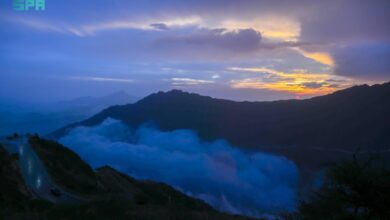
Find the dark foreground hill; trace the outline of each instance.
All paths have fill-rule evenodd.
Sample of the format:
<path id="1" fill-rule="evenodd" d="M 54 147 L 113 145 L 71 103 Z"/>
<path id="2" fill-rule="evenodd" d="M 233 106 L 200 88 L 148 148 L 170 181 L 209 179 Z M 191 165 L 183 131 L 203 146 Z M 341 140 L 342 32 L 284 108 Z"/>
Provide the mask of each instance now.
<path id="1" fill-rule="evenodd" d="M 306 167 L 317 167 L 334 159 L 353 153 L 358 149 L 362 152 L 368 150 L 387 150 L 390 146 L 390 82 L 385 84 L 369 86 L 367 85 L 357 86 L 327 95 L 304 100 L 290 100 L 267 102 L 237 102 L 213 98 L 175 90 L 168 92 L 161 92 L 150 95 L 134 104 L 118 106 L 113 106 L 84 121 L 70 125 L 53 133 L 57 137 L 64 135 L 71 128 L 77 126 L 92 126 L 100 123 L 108 117 L 121 120 L 129 126 L 137 126 L 146 122 L 155 122 L 162 130 L 187 129 L 197 130 L 202 139 L 209 140 L 220 138 L 225 138 L 234 145 L 251 149 L 260 150 L 281 154 Z"/>
<path id="2" fill-rule="evenodd" d="M 25 185 L 17 165 L 18 157 L 9 155 L 0 145 L 0 219 L 102 219 L 106 220 L 117 219 L 200 219 L 224 219 L 228 220 L 251 219 L 245 217 L 229 215 L 217 211 L 202 201 L 189 197 L 184 194 L 165 184 L 149 181 L 140 181 L 119 172 L 112 168 L 106 166 L 100 168 L 95 171 L 80 159 L 76 154 L 59 144 L 33 136 L 29 142 L 42 160 L 49 173 L 62 189 L 84 198 L 82 202 L 67 204 L 56 204 L 41 200 L 37 200 L 29 191 Z"/>
<path id="3" fill-rule="evenodd" d="M 101 219 L 105 220 L 138 219 L 152 220 L 157 219 L 190 219 L 215 220 L 224 219 L 228 220 L 251 219 L 243 217 L 224 214 L 216 211 L 203 202 L 189 197 L 167 185 L 151 181 L 140 181 L 119 172 L 107 166 L 102 167 L 94 171 L 75 154 L 61 145 L 54 142 L 32 137 L 30 142 L 59 186 L 86 199 L 82 202 L 63 204 L 56 204 L 36 199 L 25 185 L 17 164 L 19 157 L 15 155 L 9 155 L 0 145 L 0 219 L 27 219 L 31 220 L 58 219 Z M 390 175 L 389 162 L 381 157 L 368 157 L 364 156 L 340 163 L 328 170 L 323 186 L 309 197 L 302 200 L 296 212 L 279 214 L 282 219 L 295 219 L 299 220 L 324 219 L 387 219 L 390 213 L 388 207 L 390 200 Z M 74 184 L 69 185 L 71 180 L 75 180 Z M 88 190 L 83 186 L 89 186 Z"/>

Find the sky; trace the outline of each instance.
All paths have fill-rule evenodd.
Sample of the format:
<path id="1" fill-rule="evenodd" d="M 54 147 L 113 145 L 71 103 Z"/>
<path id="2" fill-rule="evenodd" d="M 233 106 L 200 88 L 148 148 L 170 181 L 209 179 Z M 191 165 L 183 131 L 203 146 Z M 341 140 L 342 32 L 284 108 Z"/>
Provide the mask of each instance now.
<path id="1" fill-rule="evenodd" d="M 85 96 L 100 96 L 120 90 L 141 97 L 161 90 L 180 89 L 211 96 L 236 100 L 271 100 L 295 98 L 299 99 L 326 94 L 358 84 L 374 84 L 390 81 L 390 12 L 390 0 L 332 0 L 324 1 L 302 0 L 239 0 L 178 0 L 154 1 L 98 0 L 90 1 L 68 0 L 46 0 L 45 11 L 14 11 L 11 0 L 0 0 L 0 100 L 49 102 Z"/>

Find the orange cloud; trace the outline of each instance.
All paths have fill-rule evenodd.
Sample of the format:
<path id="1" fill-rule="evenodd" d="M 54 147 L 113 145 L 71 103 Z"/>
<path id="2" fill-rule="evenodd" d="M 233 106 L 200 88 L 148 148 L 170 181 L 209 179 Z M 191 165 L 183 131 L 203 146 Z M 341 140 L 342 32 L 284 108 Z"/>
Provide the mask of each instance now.
<path id="1" fill-rule="evenodd" d="M 327 94 L 335 91 L 341 88 L 347 87 L 349 85 L 338 83 L 340 84 L 328 83 L 335 77 L 328 74 L 321 74 L 300 72 L 288 73 L 277 71 L 272 69 L 264 68 L 245 68 L 233 67 L 228 70 L 235 71 L 248 72 L 259 73 L 263 75 L 260 77 L 249 78 L 241 80 L 231 80 L 231 87 L 236 88 L 266 89 L 275 91 L 279 91 L 292 93 L 298 95 L 303 95 L 310 96 Z"/>
<path id="2" fill-rule="evenodd" d="M 279 91 L 292 93 L 298 95 L 308 95 L 306 96 L 321 95 L 331 93 L 337 90 L 337 88 L 330 87 L 329 84 L 325 84 L 318 88 L 310 88 L 306 87 L 304 83 L 293 83 L 283 82 L 265 83 L 255 79 L 247 79 L 242 81 L 234 82 L 232 85 L 233 88 L 243 88 L 262 89 L 266 89 L 275 91 Z"/>
<path id="3" fill-rule="evenodd" d="M 266 38 L 279 40 L 286 41 L 297 41 L 300 34 L 301 28 L 299 22 L 291 18 L 286 17 L 274 16 L 263 16 L 265 17 L 260 17 L 256 19 L 250 20 L 227 20 L 221 23 L 221 26 L 228 29 L 239 29 L 252 28 L 260 32 L 262 36 Z"/>
<path id="4" fill-rule="evenodd" d="M 319 63 L 333 67 L 334 67 L 334 63 L 333 59 L 328 53 L 320 52 L 310 52 L 297 48 L 295 48 L 297 51 L 307 58 L 311 59 Z"/>

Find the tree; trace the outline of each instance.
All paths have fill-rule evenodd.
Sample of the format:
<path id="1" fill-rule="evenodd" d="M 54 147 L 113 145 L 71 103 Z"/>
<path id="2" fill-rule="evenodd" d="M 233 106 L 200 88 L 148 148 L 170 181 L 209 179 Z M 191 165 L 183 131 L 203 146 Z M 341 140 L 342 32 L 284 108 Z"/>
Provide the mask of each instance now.
<path id="1" fill-rule="evenodd" d="M 335 219 L 390 219 L 390 170 L 386 160 L 382 157 L 369 156 L 369 157 L 358 159 L 355 155 L 352 160 L 342 162 L 330 168 L 328 172 L 322 187 L 310 197 L 308 201 L 303 201 L 300 206 L 299 215 L 299 219 L 324 219 L 328 220 Z"/>

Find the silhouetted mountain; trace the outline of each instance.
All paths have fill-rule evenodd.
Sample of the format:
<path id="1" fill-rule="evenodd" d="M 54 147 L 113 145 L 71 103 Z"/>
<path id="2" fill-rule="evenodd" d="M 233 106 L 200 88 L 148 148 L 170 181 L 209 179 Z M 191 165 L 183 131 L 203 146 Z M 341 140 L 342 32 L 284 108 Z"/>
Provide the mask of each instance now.
<path id="1" fill-rule="evenodd" d="M 163 130 L 186 129 L 196 130 L 203 139 L 210 140 L 224 138 L 237 146 L 283 154 L 298 163 L 316 167 L 329 159 L 352 153 L 357 149 L 366 150 L 382 150 L 390 147 L 390 82 L 380 85 L 367 86 L 369 85 L 356 86 L 327 95 L 304 100 L 290 100 L 266 102 L 238 102 L 212 98 L 175 90 L 168 92 L 160 92 L 150 95 L 134 104 L 119 106 L 113 106 L 86 120 L 66 127 L 53 133 L 58 137 L 65 134 L 69 128 L 82 125 L 89 126 L 98 124 L 108 117 L 121 120 L 129 126 L 137 126 L 146 122 L 154 122 Z"/>

